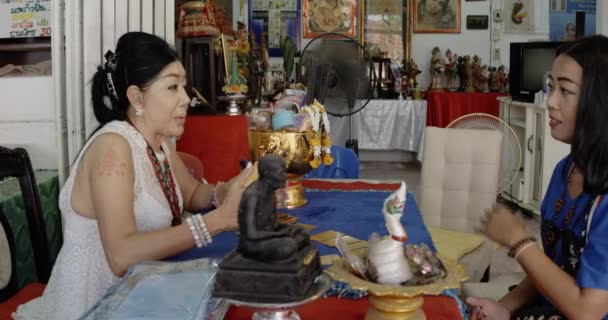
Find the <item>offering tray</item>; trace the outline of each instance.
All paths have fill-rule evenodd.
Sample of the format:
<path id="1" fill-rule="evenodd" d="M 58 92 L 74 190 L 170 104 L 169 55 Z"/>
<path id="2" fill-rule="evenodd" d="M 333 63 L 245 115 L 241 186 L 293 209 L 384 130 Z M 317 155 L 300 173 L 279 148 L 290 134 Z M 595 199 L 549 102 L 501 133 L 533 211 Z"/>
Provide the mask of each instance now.
<path id="1" fill-rule="evenodd" d="M 297 313 L 293 309 L 297 307 L 313 301 L 322 296 L 329 288 L 332 282 L 332 280 L 329 275 L 325 273 L 321 273 L 315 280 L 309 291 L 308 297 L 304 300 L 282 303 L 260 303 L 234 300 L 230 299 L 224 299 L 229 303 L 236 306 L 252 308 L 256 310 L 252 317 L 252 320 L 299 320 L 301 319 Z"/>
<path id="2" fill-rule="evenodd" d="M 421 308 L 423 304 L 423 295 L 427 294 L 432 295 L 437 295 L 446 289 L 459 288 L 462 281 L 468 278 L 463 266 L 454 261 L 441 258 L 447 272 L 445 277 L 436 279 L 434 282 L 423 285 L 407 286 L 382 284 L 368 281 L 352 273 L 350 269 L 342 257 L 333 261 L 332 265 L 326 272 L 330 274 L 334 280 L 348 283 L 353 289 L 366 290 L 370 293 L 369 297 L 370 305 L 365 317 L 366 320 L 393 320 L 397 319 L 404 320 L 423 320 L 427 318 Z"/>
<path id="3" fill-rule="evenodd" d="M 245 95 L 241 94 L 229 94 L 231 95 L 222 96 L 218 98 L 222 101 L 228 101 L 229 103 L 228 109 L 226 114 L 231 116 L 240 115 L 241 113 L 238 103 L 245 101 L 247 97 Z"/>

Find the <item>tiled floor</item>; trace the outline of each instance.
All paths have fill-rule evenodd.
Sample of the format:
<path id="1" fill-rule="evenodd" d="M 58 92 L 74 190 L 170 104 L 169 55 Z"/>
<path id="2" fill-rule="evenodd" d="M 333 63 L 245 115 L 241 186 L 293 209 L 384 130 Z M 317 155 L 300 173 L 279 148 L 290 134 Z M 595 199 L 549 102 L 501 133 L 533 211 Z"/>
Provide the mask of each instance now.
<path id="1" fill-rule="evenodd" d="M 365 179 L 378 179 L 401 180 L 405 181 L 408 187 L 408 191 L 412 192 L 416 195 L 420 182 L 420 164 L 416 163 L 397 163 L 375 162 L 362 162 L 360 168 L 360 178 Z M 516 272 L 522 272 L 521 267 L 512 259 L 506 256 L 506 248 L 499 248 L 493 256 L 490 269 L 490 280 L 501 274 Z M 540 231 L 538 217 L 529 220 L 529 230 L 540 239 L 539 235 Z"/>

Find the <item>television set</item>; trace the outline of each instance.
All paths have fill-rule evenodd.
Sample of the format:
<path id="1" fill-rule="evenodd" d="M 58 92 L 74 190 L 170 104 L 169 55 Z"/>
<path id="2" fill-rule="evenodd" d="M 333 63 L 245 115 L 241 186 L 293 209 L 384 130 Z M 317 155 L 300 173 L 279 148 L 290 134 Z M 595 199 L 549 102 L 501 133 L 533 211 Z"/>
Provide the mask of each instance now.
<path id="1" fill-rule="evenodd" d="M 543 90 L 545 78 L 546 74 L 551 71 L 551 67 L 558 47 L 564 42 L 524 42 L 520 43 L 510 43 L 510 50 L 509 92 L 514 101 L 533 102 L 536 92 Z"/>

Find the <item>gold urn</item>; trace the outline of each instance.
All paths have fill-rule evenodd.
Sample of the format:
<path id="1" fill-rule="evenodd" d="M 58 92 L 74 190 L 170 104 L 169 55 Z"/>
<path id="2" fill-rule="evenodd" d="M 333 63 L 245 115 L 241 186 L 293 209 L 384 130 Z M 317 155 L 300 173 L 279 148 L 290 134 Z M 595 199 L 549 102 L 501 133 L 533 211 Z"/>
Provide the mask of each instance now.
<path id="1" fill-rule="evenodd" d="M 185 12 L 184 16 L 180 17 L 178 29 L 175 34 L 179 37 L 215 36 L 220 34 L 220 30 L 216 24 L 216 23 L 213 11 L 206 1 L 188 1 L 183 4 L 182 8 Z"/>
<path id="2" fill-rule="evenodd" d="M 314 136 L 314 131 L 297 132 L 269 131 L 249 130 L 249 142 L 250 150 L 253 160 L 257 161 L 266 154 L 275 154 L 283 157 L 286 161 L 286 165 L 288 177 L 287 185 L 284 189 L 277 190 L 276 195 L 278 208 L 293 208 L 305 205 L 308 201 L 305 196 L 303 187 L 301 183 L 304 174 L 309 173 L 312 169 L 309 163 L 313 158 L 313 149 L 309 142 Z"/>

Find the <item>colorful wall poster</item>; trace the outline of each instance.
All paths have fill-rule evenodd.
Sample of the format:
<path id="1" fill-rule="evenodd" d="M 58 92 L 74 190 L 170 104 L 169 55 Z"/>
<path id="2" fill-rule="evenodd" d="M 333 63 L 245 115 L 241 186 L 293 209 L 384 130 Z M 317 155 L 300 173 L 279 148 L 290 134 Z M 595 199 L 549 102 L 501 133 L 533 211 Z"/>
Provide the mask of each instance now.
<path id="1" fill-rule="evenodd" d="M 51 37 L 51 13 L 52 5 L 51 0 L 2 0 L 0 3 L 0 38 L 17 38 L 40 37 Z"/>
<path id="2" fill-rule="evenodd" d="M 266 42 L 268 46 L 268 51 L 270 56 L 282 56 L 281 44 L 286 37 L 290 37 L 299 51 L 300 47 L 300 41 L 301 35 L 300 27 L 301 7 L 300 0 L 249 0 L 249 31 L 254 34 L 258 45 L 262 44 L 262 40 Z"/>
<path id="3" fill-rule="evenodd" d="M 550 41 L 568 41 L 575 40 L 576 30 L 576 12 L 579 11 L 585 12 L 585 36 L 595 34 L 596 30 L 596 0 L 551 0 L 549 11 L 549 33 Z"/>

